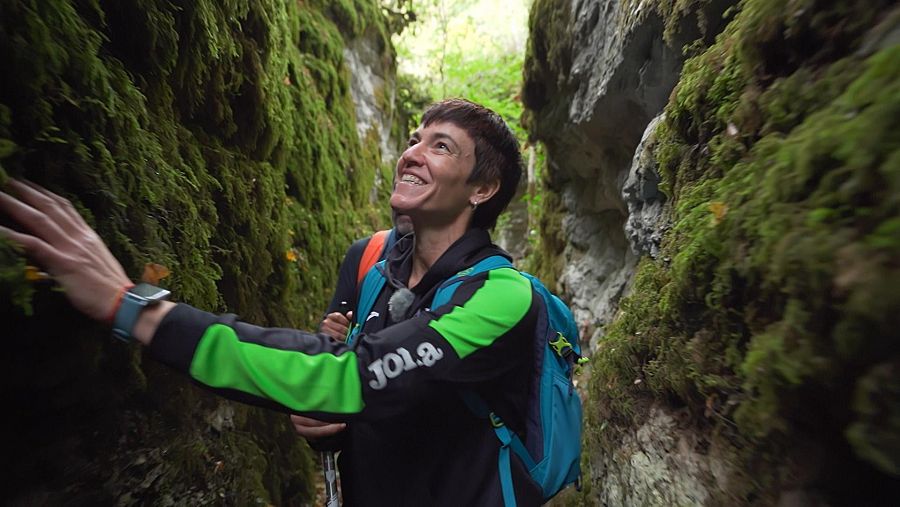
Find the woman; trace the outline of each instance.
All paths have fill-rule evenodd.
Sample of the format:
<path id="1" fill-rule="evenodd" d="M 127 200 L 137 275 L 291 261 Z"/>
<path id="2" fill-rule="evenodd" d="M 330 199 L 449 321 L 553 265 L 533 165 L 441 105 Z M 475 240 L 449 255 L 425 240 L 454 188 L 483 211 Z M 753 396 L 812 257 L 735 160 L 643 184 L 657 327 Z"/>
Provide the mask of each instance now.
<path id="1" fill-rule="evenodd" d="M 397 164 L 398 183 L 391 197 L 391 207 L 412 219 L 416 233 L 398 244 L 388 257 L 385 273 L 388 282 L 363 322 L 362 333 L 351 347 L 304 331 L 262 328 L 157 298 L 141 286 L 139 295 L 117 261 L 67 202 L 44 190 L 18 182 L 10 184 L 22 200 L 0 193 L 0 207 L 25 227 L 30 234 L 0 228 L 1 233 L 19 243 L 63 285 L 73 305 L 96 320 L 112 319 L 115 333 L 147 345 L 151 355 L 224 396 L 331 422 L 349 422 L 340 463 L 345 502 L 350 505 L 503 505 L 498 470 L 498 441 L 492 428 L 469 410 L 459 393 L 475 391 L 512 430 L 521 432 L 525 425 L 527 389 L 534 367 L 532 345 L 537 308 L 530 283 L 511 268 L 496 269 L 469 277 L 457 289 L 448 304 L 429 307 L 439 283 L 489 256 L 506 254 L 491 243 L 488 230 L 511 199 L 521 175 L 521 160 L 516 139 L 497 114 L 465 100 L 446 100 L 429 108 Z M 542 494 L 515 456 L 512 463 L 515 498 L 520 505 L 538 505 Z M 393 293 L 406 289 L 409 296 L 403 305 L 391 304 Z"/>

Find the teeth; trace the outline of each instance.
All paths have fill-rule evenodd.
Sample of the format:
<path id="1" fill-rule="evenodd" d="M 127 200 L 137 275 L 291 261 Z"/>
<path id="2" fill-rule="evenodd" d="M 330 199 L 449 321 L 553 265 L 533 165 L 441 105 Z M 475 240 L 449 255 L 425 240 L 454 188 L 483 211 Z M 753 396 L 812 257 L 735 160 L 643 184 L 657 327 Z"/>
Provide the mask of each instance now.
<path id="1" fill-rule="evenodd" d="M 426 183 L 416 176 L 411 174 L 406 174 L 401 177 L 401 181 L 407 183 L 415 185 L 423 185 Z"/>

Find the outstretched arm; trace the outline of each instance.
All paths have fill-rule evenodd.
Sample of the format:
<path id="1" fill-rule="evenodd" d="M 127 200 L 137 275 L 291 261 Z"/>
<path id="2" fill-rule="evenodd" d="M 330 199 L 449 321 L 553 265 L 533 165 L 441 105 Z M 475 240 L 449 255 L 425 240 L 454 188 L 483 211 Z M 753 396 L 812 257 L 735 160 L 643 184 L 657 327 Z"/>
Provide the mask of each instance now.
<path id="1" fill-rule="evenodd" d="M 0 226 L 0 233 L 23 247 L 27 254 L 47 270 L 62 287 L 71 303 L 84 314 L 99 321 L 111 321 L 125 290 L 134 285 L 99 236 L 84 220 L 68 200 L 33 184 L 10 180 L 9 185 L 19 198 L 0 191 L 0 209 L 22 225 L 25 233 Z M 167 301 L 142 312 L 133 330 L 133 336 L 145 345 L 149 344 L 161 320 L 175 305 Z"/>
<path id="2" fill-rule="evenodd" d="M 453 301 L 371 335 L 361 335 L 355 347 L 300 330 L 260 327 L 238 321 L 235 315 L 218 316 L 181 304 L 164 304 L 143 312 L 131 334 L 149 347 L 148 354 L 225 397 L 331 422 L 384 418 L 403 412 L 450 384 L 487 383 L 520 365 L 530 364 L 524 340 L 530 340 L 537 313 L 530 282 L 510 268 L 501 268 L 470 278 L 454 292 Z M 0 233 L 17 242 L 61 284 L 73 305 L 92 318 L 108 322 L 130 280 L 98 236 L 66 201 L 40 188 L 17 182 L 10 184 L 18 198 L 0 192 L 0 211 L 20 222 L 24 233 L 4 228 Z"/>

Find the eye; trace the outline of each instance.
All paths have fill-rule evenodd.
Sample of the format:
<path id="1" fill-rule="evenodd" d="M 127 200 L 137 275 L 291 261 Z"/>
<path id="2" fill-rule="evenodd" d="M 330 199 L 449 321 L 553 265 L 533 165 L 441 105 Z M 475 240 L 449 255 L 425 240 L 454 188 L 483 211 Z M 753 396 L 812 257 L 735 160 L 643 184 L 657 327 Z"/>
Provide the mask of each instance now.
<path id="1" fill-rule="evenodd" d="M 418 143 L 418 139 L 414 137 L 411 137 L 408 141 L 407 146 L 409 147 L 413 146 Z"/>
<path id="2" fill-rule="evenodd" d="M 449 146 L 446 143 L 442 142 L 438 142 L 436 145 L 436 147 L 440 150 L 449 152 L 450 150 Z"/>

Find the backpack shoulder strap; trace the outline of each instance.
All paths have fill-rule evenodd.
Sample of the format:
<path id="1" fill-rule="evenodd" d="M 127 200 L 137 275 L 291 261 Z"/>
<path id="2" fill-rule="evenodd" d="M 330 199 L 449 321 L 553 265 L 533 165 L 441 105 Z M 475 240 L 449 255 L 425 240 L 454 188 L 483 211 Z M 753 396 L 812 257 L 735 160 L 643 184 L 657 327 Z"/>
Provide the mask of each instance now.
<path id="1" fill-rule="evenodd" d="M 457 273 L 443 282 L 438 288 L 432 301 L 431 308 L 435 309 L 447 303 L 461 283 L 475 275 L 495 269 L 507 267 L 512 268 L 514 267 L 507 258 L 499 255 L 495 255 L 483 259 L 474 265 Z"/>
<path id="2" fill-rule="evenodd" d="M 379 260 L 383 260 L 387 258 L 388 253 L 398 241 L 402 236 L 398 233 L 396 229 L 392 228 L 388 232 L 382 251 L 380 255 Z"/>
<path id="3" fill-rule="evenodd" d="M 373 265 L 381 259 L 386 244 L 391 230 L 382 230 L 373 234 L 364 250 L 359 263 L 357 274 L 357 287 L 361 283 Z"/>
<path id="4" fill-rule="evenodd" d="M 511 451 L 519 455 L 525 465 L 529 469 L 533 468 L 534 463 L 518 436 L 507 428 L 501 419 L 493 413 L 482 398 L 473 391 L 465 389 L 458 392 L 470 411 L 477 417 L 489 419 L 495 433 L 501 444 L 498 459 L 498 470 L 501 483 L 501 489 L 505 507 L 513 507 L 517 506 L 512 480 L 510 456 Z M 466 280 L 476 275 L 498 268 L 515 268 L 507 258 L 499 255 L 495 255 L 483 259 L 474 265 L 459 272 L 442 283 L 437 290 L 432 302 L 432 308 L 434 309 L 449 302 L 456 289 Z"/>
<path id="5" fill-rule="evenodd" d="M 348 334 L 346 341 L 347 344 L 352 344 L 356 336 L 360 333 L 362 326 L 369 314 L 378 296 L 386 283 L 386 279 L 383 272 L 385 268 L 385 261 L 381 260 L 371 267 L 363 279 L 359 293 L 357 308 L 354 309 L 353 322 Z"/>

